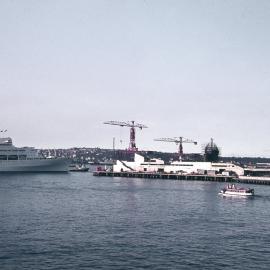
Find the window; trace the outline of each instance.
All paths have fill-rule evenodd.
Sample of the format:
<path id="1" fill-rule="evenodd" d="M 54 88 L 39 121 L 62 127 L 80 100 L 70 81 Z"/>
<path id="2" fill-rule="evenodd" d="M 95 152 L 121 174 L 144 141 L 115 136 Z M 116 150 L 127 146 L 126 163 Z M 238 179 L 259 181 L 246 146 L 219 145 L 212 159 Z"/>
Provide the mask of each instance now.
<path id="1" fill-rule="evenodd" d="M 16 155 L 9 155 L 8 158 L 8 160 L 18 160 L 18 156 Z"/>

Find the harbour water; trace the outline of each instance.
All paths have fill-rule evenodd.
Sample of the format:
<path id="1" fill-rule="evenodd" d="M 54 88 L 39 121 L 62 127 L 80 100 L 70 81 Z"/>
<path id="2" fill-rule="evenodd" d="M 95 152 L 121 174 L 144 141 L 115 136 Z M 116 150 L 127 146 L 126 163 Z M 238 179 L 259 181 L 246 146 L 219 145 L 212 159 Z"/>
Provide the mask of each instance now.
<path id="1" fill-rule="evenodd" d="M 253 199 L 237 198 L 223 198 L 216 194 L 225 183 L 209 182 L 122 178 L 95 177 L 90 173 L 71 173 L 67 174 L 12 174 L 0 175 L 0 270 L 27 269 L 126 269 L 270 269 L 270 186 L 248 186 L 255 188 L 256 195 Z"/>

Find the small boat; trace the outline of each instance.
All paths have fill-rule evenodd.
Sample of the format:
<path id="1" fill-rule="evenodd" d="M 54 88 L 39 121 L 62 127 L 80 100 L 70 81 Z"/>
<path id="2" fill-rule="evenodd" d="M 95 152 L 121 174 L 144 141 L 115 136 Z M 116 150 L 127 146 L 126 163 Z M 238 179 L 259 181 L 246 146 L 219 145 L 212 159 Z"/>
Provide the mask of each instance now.
<path id="1" fill-rule="evenodd" d="M 230 184 L 226 186 L 228 187 L 223 188 L 219 193 L 220 195 L 227 196 L 254 196 L 254 189 L 240 187 L 236 187 L 235 184 Z"/>
<path id="2" fill-rule="evenodd" d="M 69 171 L 76 172 L 85 172 L 89 171 L 89 168 L 83 165 L 74 164 L 69 166 Z"/>

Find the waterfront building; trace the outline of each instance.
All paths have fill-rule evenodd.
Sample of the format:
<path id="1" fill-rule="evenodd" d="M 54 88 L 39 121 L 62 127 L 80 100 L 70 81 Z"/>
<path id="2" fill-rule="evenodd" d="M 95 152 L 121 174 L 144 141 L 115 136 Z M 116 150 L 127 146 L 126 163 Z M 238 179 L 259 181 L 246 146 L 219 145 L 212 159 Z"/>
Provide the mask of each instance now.
<path id="1" fill-rule="evenodd" d="M 141 155 L 135 153 L 134 162 L 117 160 L 116 164 L 112 167 L 114 172 L 127 172 L 131 171 L 142 172 L 159 172 L 181 174 L 219 174 L 228 175 L 233 174 L 239 176 L 244 175 L 244 169 L 241 167 L 232 163 L 201 162 L 181 161 L 176 161 L 166 164 L 163 160 L 159 159 L 148 159 Z"/>

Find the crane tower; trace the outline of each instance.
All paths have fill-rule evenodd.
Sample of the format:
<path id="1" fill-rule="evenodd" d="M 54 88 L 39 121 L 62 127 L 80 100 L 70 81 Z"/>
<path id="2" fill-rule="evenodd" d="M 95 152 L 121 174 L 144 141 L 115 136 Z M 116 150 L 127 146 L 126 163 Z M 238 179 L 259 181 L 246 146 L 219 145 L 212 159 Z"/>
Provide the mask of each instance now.
<path id="1" fill-rule="evenodd" d="M 130 129 L 130 141 L 128 150 L 134 152 L 135 152 L 139 149 L 136 146 L 135 138 L 136 136 L 135 128 L 140 128 L 142 130 L 143 128 L 147 128 L 147 126 L 141 124 L 135 123 L 135 121 L 126 122 L 112 121 L 106 121 L 108 122 L 104 122 L 104 124 L 115 125 L 123 127 L 129 127 Z"/>
<path id="2" fill-rule="evenodd" d="M 178 149 L 179 159 L 181 162 L 183 158 L 183 143 L 192 143 L 196 145 L 197 145 L 197 142 L 192 140 L 181 137 L 174 137 L 172 138 L 163 138 L 155 139 L 155 141 L 156 141 L 173 142 L 177 144 L 178 145 L 179 145 Z"/>

